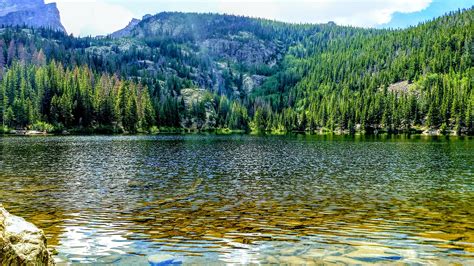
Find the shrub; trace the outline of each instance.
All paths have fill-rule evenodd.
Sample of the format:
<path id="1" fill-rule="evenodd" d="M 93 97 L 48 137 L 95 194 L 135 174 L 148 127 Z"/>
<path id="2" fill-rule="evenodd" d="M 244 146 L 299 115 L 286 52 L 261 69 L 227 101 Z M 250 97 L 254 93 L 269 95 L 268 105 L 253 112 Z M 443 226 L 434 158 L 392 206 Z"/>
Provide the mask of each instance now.
<path id="1" fill-rule="evenodd" d="M 4 126 L 0 125 L 0 134 L 5 134 L 9 132 L 9 128 L 6 126 Z"/>
<path id="2" fill-rule="evenodd" d="M 39 121 L 32 125 L 32 129 L 35 130 L 43 132 L 53 132 L 55 129 L 56 128 L 52 125 L 48 123 Z"/>
<path id="3" fill-rule="evenodd" d="M 160 131 L 158 127 L 154 126 L 150 128 L 150 133 L 153 134 L 158 134 Z"/>

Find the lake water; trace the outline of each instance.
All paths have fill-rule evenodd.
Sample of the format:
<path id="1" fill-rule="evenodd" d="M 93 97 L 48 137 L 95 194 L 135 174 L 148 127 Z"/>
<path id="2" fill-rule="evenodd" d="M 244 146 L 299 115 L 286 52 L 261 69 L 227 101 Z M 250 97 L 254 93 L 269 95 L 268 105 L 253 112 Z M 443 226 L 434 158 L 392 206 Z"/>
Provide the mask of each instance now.
<path id="1" fill-rule="evenodd" d="M 148 265 L 148 261 L 171 256 L 185 263 L 244 263 L 336 263 L 340 264 L 399 263 L 417 264 L 458 262 L 464 264 L 474 263 L 474 138 L 462 138 L 298 136 L 279 137 L 192 135 L 156 136 L 12 137 L 0 138 L 0 200 L 11 213 L 25 218 L 44 230 L 59 262 L 78 263 Z"/>

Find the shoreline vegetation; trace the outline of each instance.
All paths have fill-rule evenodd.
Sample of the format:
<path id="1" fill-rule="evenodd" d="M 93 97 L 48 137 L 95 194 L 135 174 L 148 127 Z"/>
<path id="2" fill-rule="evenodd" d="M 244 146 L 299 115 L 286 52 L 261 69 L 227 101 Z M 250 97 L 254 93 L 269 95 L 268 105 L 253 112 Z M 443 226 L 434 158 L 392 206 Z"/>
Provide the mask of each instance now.
<path id="1" fill-rule="evenodd" d="M 474 8 L 457 11 L 404 30 L 359 29 L 334 25 L 295 25 L 234 16 L 209 14 L 163 13 L 147 19 L 129 35 L 119 38 L 78 38 L 49 30 L 12 27 L 0 29 L 0 119 L 1 131 L 28 134 L 54 133 L 59 134 L 127 134 L 198 132 L 216 132 L 226 134 L 238 132 L 278 135 L 295 132 L 349 134 L 411 133 L 431 135 L 474 135 L 474 68 L 472 46 Z M 186 26 L 172 34 L 159 27 L 163 22 Z M 201 30 L 187 32 L 195 26 Z"/>
<path id="2" fill-rule="evenodd" d="M 0 126 L 0 135 L 29 136 L 75 135 L 148 135 L 171 134 L 196 134 L 207 133 L 219 135 L 246 134 L 244 135 L 264 135 L 273 136 L 298 134 L 305 135 L 365 135 L 369 136 L 386 135 L 409 135 L 432 136 L 474 136 L 471 134 L 461 134 L 455 130 L 441 129 L 433 129 L 418 127 L 411 128 L 408 130 L 387 130 L 383 129 L 365 130 L 356 129 L 352 130 L 344 130 L 340 129 L 332 130 L 328 128 L 322 128 L 311 130 L 292 131 L 284 130 L 235 130 L 227 128 L 221 128 L 201 130 L 197 129 L 164 127 L 160 128 L 154 127 L 148 130 L 140 130 L 136 132 L 129 132 L 118 129 L 110 128 L 82 128 L 55 130 L 53 125 L 48 125 L 48 129 L 35 127 L 22 129 L 13 129 Z"/>

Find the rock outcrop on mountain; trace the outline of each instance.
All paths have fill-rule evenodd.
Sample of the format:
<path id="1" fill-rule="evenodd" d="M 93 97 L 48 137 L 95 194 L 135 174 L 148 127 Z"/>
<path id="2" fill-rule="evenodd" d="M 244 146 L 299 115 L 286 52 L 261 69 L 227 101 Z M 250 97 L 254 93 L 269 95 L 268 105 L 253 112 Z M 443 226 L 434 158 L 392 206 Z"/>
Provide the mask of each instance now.
<path id="1" fill-rule="evenodd" d="M 207 56 L 214 60 L 227 61 L 249 65 L 272 65 L 282 58 L 282 54 L 285 50 L 285 46 L 279 38 L 270 34 L 274 32 L 260 21 L 248 18 L 233 16 L 224 16 L 212 14 L 205 14 L 170 12 L 164 12 L 153 16 L 147 15 L 141 20 L 132 20 L 128 26 L 121 30 L 111 34 L 110 36 L 116 38 L 131 37 L 135 39 L 160 40 L 160 42 L 165 39 L 176 43 L 190 44 L 190 50 L 195 53 Z"/>
<path id="2" fill-rule="evenodd" d="M 151 17 L 153 17 L 151 15 L 147 14 L 141 19 L 139 19 L 133 18 L 126 27 L 111 34 L 110 35 L 111 37 L 116 38 L 120 38 L 124 37 L 131 36 L 132 32 L 138 24 L 142 21 Z"/>
<path id="3" fill-rule="evenodd" d="M 65 32 L 65 29 L 61 23 L 59 11 L 55 3 L 45 4 L 44 0 L 2 0 L 0 3 L 0 25 L 7 26 L 25 25 L 31 27 L 38 28 L 42 27 Z"/>
<path id="4" fill-rule="evenodd" d="M 111 34 L 111 36 L 115 38 L 119 38 L 127 36 L 129 36 L 136 25 L 141 22 L 141 20 L 134 18 L 133 18 L 126 27 L 122 29 Z"/>
<path id="5" fill-rule="evenodd" d="M 42 230 L 39 229 L 32 224 L 19 217 L 9 214 L 0 204 L 0 265 L 55 265 L 54 261 L 46 246 L 46 238 Z"/>
<path id="6" fill-rule="evenodd" d="M 258 19 L 228 15 L 169 12 L 163 12 L 153 16 L 147 15 L 140 20 L 136 19 L 132 20 L 127 27 L 109 35 L 113 45 L 107 44 L 88 48 L 87 51 L 98 57 L 114 58 L 123 54 L 139 52 L 141 58 L 133 62 L 128 63 L 127 67 L 136 69 L 139 75 L 156 76 L 154 75 L 175 76 L 180 80 L 185 79 L 192 80 L 197 87 L 237 97 L 243 97 L 253 91 L 255 87 L 261 86 L 282 61 L 290 46 L 297 41 L 295 36 L 287 37 L 287 32 L 291 32 L 293 25 Z M 318 31 L 321 26 L 315 25 L 304 28 L 309 36 Z"/>
<path id="7" fill-rule="evenodd" d="M 455 12 L 406 30 L 386 30 L 358 28 L 325 24 L 295 24 L 231 15 L 167 12 L 144 18 L 139 22 L 135 19 L 116 39 L 112 36 L 76 38 L 60 32 L 13 27 L 0 30 L 0 66 L 5 68 L 2 88 L 6 94 L 14 96 L 4 101 L 4 123 L 13 128 L 35 127 L 44 128 L 45 119 L 48 128 L 83 128 L 87 132 L 145 131 L 149 129 L 154 132 L 160 129 L 224 129 L 285 132 L 327 130 L 378 132 L 418 132 L 427 128 L 453 130 L 458 134 L 474 132 L 470 82 L 472 34 L 471 28 L 474 9 Z M 439 49 L 439 43 L 448 44 Z"/>

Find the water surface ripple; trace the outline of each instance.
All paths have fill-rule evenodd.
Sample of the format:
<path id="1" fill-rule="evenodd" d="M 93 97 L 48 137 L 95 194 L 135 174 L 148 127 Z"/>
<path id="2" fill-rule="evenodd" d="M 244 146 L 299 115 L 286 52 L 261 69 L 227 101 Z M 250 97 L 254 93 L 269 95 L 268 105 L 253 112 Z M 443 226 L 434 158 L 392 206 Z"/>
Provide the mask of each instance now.
<path id="1" fill-rule="evenodd" d="M 459 262 L 465 264 L 474 263 L 474 140 L 469 138 L 373 137 L 300 136 L 276 137 L 193 135 L 179 136 L 112 136 L 0 138 L 0 201 L 14 214 L 22 216 L 44 229 L 59 262 L 77 263 L 146 265 L 149 256 L 170 254 L 188 263 L 280 263 L 307 264 L 324 262 L 341 264 L 400 263 L 418 264 Z"/>

